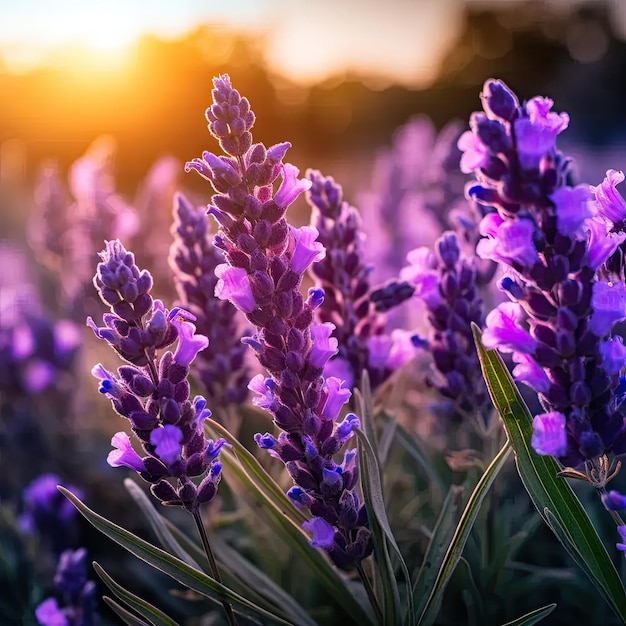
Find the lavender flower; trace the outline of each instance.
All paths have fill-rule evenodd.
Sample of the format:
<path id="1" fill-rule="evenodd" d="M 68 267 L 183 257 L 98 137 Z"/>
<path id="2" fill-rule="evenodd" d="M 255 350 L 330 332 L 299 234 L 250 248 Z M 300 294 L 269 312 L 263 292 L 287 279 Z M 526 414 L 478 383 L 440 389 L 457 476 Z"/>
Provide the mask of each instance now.
<path id="1" fill-rule="evenodd" d="M 370 190 L 358 196 L 367 237 L 367 260 L 374 260 L 373 279 L 377 283 L 396 278 L 410 250 L 423 245 L 431 246 L 443 230 L 456 227 L 459 216 L 468 214 L 467 202 L 463 196 L 464 178 L 458 170 L 459 152 L 455 144 L 461 130 L 459 122 L 451 122 L 438 133 L 430 119 L 416 115 L 395 131 L 392 145 L 377 155 Z"/>
<path id="2" fill-rule="evenodd" d="M 38 536 L 42 542 L 49 543 L 52 551 L 57 554 L 72 544 L 75 538 L 76 529 L 73 523 L 77 509 L 57 490 L 57 485 L 64 484 L 58 475 L 50 473 L 45 473 L 34 479 L 22 492 L 23 510 L 18 519 L 19 526 L 26 534 Z M 64 485 L 80 497 L 82 492 L 79 488 L 69 484 Z"/>
<path id="3" fill-rule="evenodd" d="M 216 454 L 225 442 L 205 440 L 203 423 L 210 414 L 203 397 L 197 396 L 190 402 L 188 377 L 190 363 L 208 344 L 207 338 L 195 333 L 194 316 L 178 307 L 169 312 L 161 302 L 150 297 L 152 279 L 148 271 L 140 271 L 135 264 L 133 255 L 117 240 L 108 243 L 101 256 L 94 282 L 103 301 L 111 306 L 111 313 L 104 315 L 105 327 L 99 329 L 91 319 L 87 321 L 98 337 L 105 340 L 130 365 L 121 366 L 114 375 L 98 363 L 91 372 L 100 381 L 100 392 L 109 397 L 116 412 L 130 421 L 131 429 L 141 445 L 142 456 L 138 453 L 125 433 L 119 432 L 112 438 L 113 451 L 109 454 L 108 461 L 112 467 L 124 466 L 137 471 L 151 486 L 152 493 L 164 504 L 180 506 L 193 513 L 215 496 L 221 473 L 221 467 Z M 167 351 L 158 358 L 157 352 L 173 344 L 177 340 L 176 352 Z M 192 479 L 200 477 L 198 486 Z"/>
<path id="4" fill-rule="evenodd" d="M 206 394 L 218 407 L 243 403 L 248 395 L 249 375 L 244 361 L 246 346 L 240 342 L 241 332 L 235 306 L 227 300 L 221 300 L 213 295 L 218 279 L 214 273 L 217 266 L 224 262 L 224 255 L 212 244 L 206 213 L 197 209 L 181 194 L 176 194 L 174 206 L 174 222 L 172 229 L 174 240 L 170 250 L 170 265 L 175 274 L 176 285 L 180 300 L 175 304 L 191 312 L 196 317 L 195 324 L 198 332 L 209 338 L 209 347 L 199 353 L 192 365 L 192 374 L 203 386 Z"/>
<path id="5" fill-rule="evenodd" d="M 318 241 L 326 248 L 326 257 L 310 265 L 310 272 L 316 283 L 316 288 L 324 292 L 324 299 L 315 311 L 315 318 L 322 322 L 334 324 L 333 336 L 337 339 L 337 356 L 327 364 L 326 375 L 334 375 L 339 372 L 337 360 L 344 361 L 345 380 L 348 386 L 359 385 L 362 371 L 367 370 L 373 388 L 381 384 L 391 373 L 389 355 L 394 341 L 385 333 L 385 317 L 377 312 L 371 298 L 369 275 L 372 268 L 364 263 L 363 234 L 359 211 L 344 201 L 342 188 L 330 177 L 323 177 L 319 171 L 307 170 L 307 176 L 312 183 L 307 195 L 307 199 L 312 208 L 311 223 L 319 233 Z M 395 369 L 403 364 L 402 359 L 393 359 Z M 409 297 L 414 290 L 405 282 Z"/>
<path id="6" fill-rule="evenodd" d="M 28 274 L 24 252 L 9 242 L 0 242 L 0 264 L 5 270 L 0 278 L 0 390 L 9 397 L 38 395 L 50 390 L 60 391 L 68 386 L 66 379 L 70 378 L 82 340 L 80 328 L 68 319 L 54 321 L 44 309 L 34 284 Z"/>
<path id="7" fill-rule="evenodd" d="M 518 365 L 514 371 L 517 379 L 534 387 L 546 412 L 534 418 L 533 446 L 538 453 L 554 455 L 563 465 L 585 469 L 588 479 L 601 488 L 606 483 L 609 464 L 602 459 L 626 451 L 626 430 L 622 409 L 616 395 L 620 367 L 614 360 L 619 348 L 610 336 L 615 322 L 626 317 L 626 291 L 603 265 L 626 238 L 626 234 L 607 222 L 607 216 L 620 217 L 619 208 L 596 213 L 588 186 L 568 186 L 569 161 L 556 149 L 556 136 L 568 126 L 568 114 L 551 112 L 553 101 L 538 96 L 520 105 L 514 94 L 501 82 L 488 80 L 482 94 L 484 113 L 474 113 L 468 130 L 458 144 L 465 151 L 464 168 L 475 173 L 477 181 L 467 192 L 480 203 L 497 208 L 497 214 L 487 215 L 480 226 L 487 239 L 479 244 L 478 253 L 508 266 L 510 275 L 501 280 L 501 287 L 515 303 L 502 304 L 488 316 L 484 340 L 485 346 L 511 352 Z M 595 189 L 597 201 L 602 205 L 615 200 L 610 181 Z M 528 317 L 529 331 L 522 326 L 522 317 Z"/>
<path id="8" fill-rule="evenodd" d="M 305 526 L 313 535 L 312 544 L 325 550 L 336 565 L 346 567 L 357 564 L 372 551 L 372 542 L 365 509 L 355 492 L 358 476 L 355 450 L 346 451 L 340 465 L 334 459 L 359 423 L 355 415 L 349 415 L 338 425 L 334 421 L 349 393 L 338 380 L 324 380 L 322 374 L 324 366 L 337 349 L 331 325 L 313 323 L 314 308 L 320 304 L 320 293 L 314 289 L 305 302 L 300 290 L 303 274 L 309 265 L 324 258 L 325 251 L 317 240 L 317 230 L 311 227 L 293 228 L 285 218 L 286 207 L 312 184 L 297 177 L 297 168 L 281 163 L 290 144 L 279 144 L 267 149 L 261 144 L 253 144 L 250 131 L 255 119 L 248 101 L 233 88 L 227 74 L 214 79 L 213 103 L 206 112 L 210 130 L 227 156 L 217 156 L 208 152 L 186 164 L 211 182 L 216 192 L 209 211 L 221 226 L 213 242 L 224 251 L 225 264 L 217 268 L 216 296 L 231 300 L 258 330 L 244 341 L 254 349 L 260 363 L 269 371 L 269 377 L 257 376 L 250 383 L 250 388 L 260 393 L 254 402 L 270 412 L 281 432 L 277 438 L 268 433 L 255 435 L 258 445 L 283 461 L 295 484 L 288 494 L 295 506 L 308 508 L 315 517 Z M 272 185 L 280 175 L 283 179 L 275 193 Z"/>
<path id="9" fill-rule="evenodd" d="M 443 396 L 453 401 L 457 411 L 471 419 L 479 419 L 478 425 L 485 425 L 480 420 L 483 416 L 488 398 L 473 340 L 471 324 L 484 325 L 482 301 L 478 295 L 476 282 L 477 272 L 473 261 L 461 255 L 456 234 L 448 230 L 436 241 L 434 253 L 426 247 L 416 249 L 409 253 L 408 260 L 410 264 L 401 271 L 400 278 L 415 286 L 415 297 L 423 301 L 427 311 L 427 318 L 432 330 L 428 339 L 414 338 L 416 345 L 426 345 L 432 356 L 437 375 L 431 377 L 430 382 Z"/>
<path id="10" fill-rule="evenodd" d="M 87 579 L 86 566 L 87 553 L 83 547 L 75 551 L 67 550 L 60 555 L 54 581 L 55 589 L 63 599 L 60 606 L 56 598 L 52 597 L 45 600 L 35 609 L 35 616 L 41 626 L 93 626 L 96 622 L 95 616 L 96 588 L 94 582 Z"/>
<path id="11" fill-rule="evenodd" d="M 73 319 L 83 319 L 91 278 L 89 253 L 105 236 L 130 237 L 136 233 L 139 223 L 134 210 L 116 193 L 112 167 L 115 154 L 115 143 L 111 136 L 103 136 L 96 139 L 89 147 L 85 154 L 72 164 L 69 174 L 69 186 L 74 202 L 66 201 L 67 194 L 55 166 L 46 163 L 42 168 L 35 196 L 35 205 L 30 224 L 30 242 L 40 260 L 58 274 L 61 292 L 65 297 L 64 305 Z"/>

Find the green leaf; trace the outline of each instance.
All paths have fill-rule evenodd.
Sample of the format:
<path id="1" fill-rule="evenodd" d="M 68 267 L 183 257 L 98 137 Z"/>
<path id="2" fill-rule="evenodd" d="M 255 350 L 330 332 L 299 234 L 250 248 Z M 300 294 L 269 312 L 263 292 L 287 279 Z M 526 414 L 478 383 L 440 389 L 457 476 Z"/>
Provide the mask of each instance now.
<path id="1" fill-rule="evenodd" d="M 360 470 L 362 474 L 362 482 L 365 501 L 368 509 L 368 518 L 377 543 L 376 547 L 382 551 L 383 560 L 381 564 L 383 568 L 382 575 L 386 593 L 385 611 L 387 616 L 387 604 L 394 602 L 389 606 L 390 616 L 397 614 L 399 620 L 399 594 L 393 568 L 392 568 L 387 555 L 385 559 L 386 541 L 392 547 L 398 559 L 407 587 L 407 620 L 409 625 L 413 625 L 415 618 L 411 580 L 407 567 L 388 521 L 382 490 L 380 472 L 375 453 L 365 434 L 359 430 L 355 430 L 359 443 L 359 452 Z M 385 623 L 394 623 L 391 619 Z M 381 531 L 383 537 L 378 536 Z M 379 526 L 380 530 L 375 526 Z"/>
<path id="2" fill-rule="evenodd" d="M 237 459 L 253 482 L 257 490 L 263 493 L 265 497 L 298 527 L 307 519 L 302 512 L 295 508 L 279 486 L 260 464 L 253 454 L 249 451 L 226 429 L 222 425 L 211 419 L 207 419 L 205 423 L 208 430 L 225 439 L 231 445 Z M 233 465 L 233 457 L 228 455 L 228 451 L 223 449 L 220 459 L 231 469 Z"/>
<path id="3" fill-rule="evenodd" d="M 546 617 L 556 608 L 557 604 L 553 603 L 541 608 L 537 609 L 503 625 L 504 626 L 532 626 Z"/>
<path id="4" fill-rule="evenodd" d="M 150 626 L 150 624 L 139 618 L 108 596 L 102 596 L 104 601 L 120 618 L 127 626 Z"/>
<path id="5" fill-rule="evenodd" d="M 280 499 L 276 493 L 271 496 L 257 484 L 255 475 L 248 475 L 246 466 L 239 464 L 232 453 L 223 449 L 220 455 L 221 460 L 228 469 L 223 475 L 228 482 L 236 481 L 253 501 L 255 515 L 261 516 L 272 529 L 280 540 L 285 542 L 298 558 L 309 567 L 315 578 L 345 611 L 346 615 L 359 624 L 373 623 L 372 617 L 363 606 L 364 598 L 357 596 L 348 582 L 318 549 L 313 549 L 309 544 L 308 538 L 301 527 L 283 513 L 285 508 L 295 508 L 285 494 L 280 491 Z M 274 504 L 278 499 L 278 505 Z"/>
<path id="6" fill-rule="evenodd" d="M 316 623 L 291 595 L 246 559 L 219 537 L 215 535 L 212 539 L 212 546 L 217 559 L 233 574 L 243 582 L 245 587 L 252 589 L 262 596 L 274 606 L 286 614 L 292 621 L 300 626 L 316 626 Z"/>
<path id="7" fill-rule="evenodd" d="M 419 624 L 432 624 L 436 618 L 439 611 L 444 590 L 457 565 L 481 507 L 483 501 L 490 487 L 505 463 L 511 451 L 511 447 L 507 441 L 487 468 L 474 489 L 465 508 L 437 575 L 434 585 L 418 621 Z"/>
<path id="8" fill-rule="evenodd" d="M 192 567 L 183 561 L 138 537 L 96 513 L 90 509 L 68 490 L 60 486 L 58 488 L 90 523 L 101 532 L 140 559 L 168 575 L 190 589 L 221 603 L 226 600 L 233 605 L 233 609 L 253 618 L 260 616 L 280 624 L 291 624 L 288 621 L 260 607 L 221 584 L 203 572 Z"/>
<path id="9" fill-rule="evenodd" d="M 122 601 L 155 626 L 179 626 L 178 623 L 169 617 L 163 612 L 146 601 L 125 589 L 111 578 L 102 567 L 97 562 L 91 563 L 96 573 L 118 599 Z"/>
<path id="10" fill-rule="evenodd" d="M 518 472 L 525 487 L 539 513 L 600 592 L 622 622 L 626 623 L 626 592 L 614 565 L 587 514 L 566 480 L 558 475 L 560 467 L 552 456 L 536 454 L 531 445 L 532 431 L 532 416 L 500 356 L 496 350 L 486 350 L 483 345 L 479 328 L 474 325 L 473 330 L 484 377 L 494 404 L 503 421 L 513 448 Z"/>
<path id="11" fill-rule="evenodd" d="M 437 575 L 440 569 L 456 528 L 460 509 L 462 504 L 462 496 L 464 489 L 460 486 L 452 484 L 436 522 L 421 566 L 413 587 L 413 592 L 416 615 L 421 615 L 436 581 Z"/>
<path id="12" fill-rule="evenodd" d="M 420 471 L 424 473 L 433 497 L 433 506 L 437 510 L 444 500 L 444 494 L 447 493 L 447 486 L 446 482 L 434 466 L 420 442 L 417 438 L 409 433 L 403 426 L 398 424 L 395 430 L 396 440 L 418 467 Z M 380 416 L 385 420 L 389 420 L 393 419 L 383 414 Z"/>

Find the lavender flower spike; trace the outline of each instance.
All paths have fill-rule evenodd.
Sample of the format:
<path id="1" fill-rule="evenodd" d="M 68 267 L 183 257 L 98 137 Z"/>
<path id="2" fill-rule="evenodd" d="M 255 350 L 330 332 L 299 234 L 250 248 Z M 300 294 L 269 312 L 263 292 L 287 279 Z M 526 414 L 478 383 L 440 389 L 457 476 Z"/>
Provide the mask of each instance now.
<path id="1" fill-rule="evenodd" d="M 193 315 L 179 308 L 168 311 L 160 301 L 151 299 L 150 291 L 152 280 L 150 274 L 137 268 L 132 254 L 126 251 L 119 241 L 108 242 L 94 281 L 103 301 L 111 306 L 112 312 L 104 316 L 107 329 L 97 329 L 97 335 L 108 342 L 130 365 L 124 365 L 114 374 L 99 366 L 94 367 L 92 374 L 101 381 L 100 392 L 109 397 L 116 412 L 129 420 L 131 430 L 138 441 L 142 454 L 136 451 L 126 432 L 117 433 L 111 441 L 115 449 L 108 456 L 108 463 L 114 467 L 125 466 L 138 472 L 143 479 L 150 483 L 152 494 L 165 504 L 180 506 L 193 513 L 215 496 L 221 468 L 215 453 L 223 444 L 205 440 L 203 424 L 210 412 L 205 409 L 206 401 L 199 396 L 190 401 L 188 380 L 190 364 L 208 343 L 207 337 L 196 334 Z M 177 341 L 176 351 L 159 352 Z"/>
<path id="2" fill-rule="evenodd" d="M 620 176 L 613 172 L 601 186 L 592 189 L 583 184 L 573 188 L 568 184 L 569 162 L 556 148 L 556 137 L 568 126 L 569 116 L 551 111 L 553 102 L 546 98 L 534 97 L 522 105 L 503 83 L 488 80 L 483 93 L 499 93 L 498 101 L 507 105 L 491 107 L 489 98 L 483 98 L 484 113 L 474 113 L 471 120 L 472 148 L 486 155 L 473 169 L 477 180 L 467 191 L 477 202 L 497 208 L 497 214 L 485 216 L 480 227 L 487 238 L 478 252 L 509 267 L 509 274 L 501 286 L 515 302 L 502 305 L 488 316 L 484 345 L 515 352 L 516 376 L 536 390 L 545 412 L 535 417 L 532 443 L 537 453 L 554 455 L 563 465 L 584 470 L 591 483 L 602 489 L 610 477 L 610 458 L 626 451 L 626 424 L 623 404 L 615 393 L 619 383 L 619 368 L 612 355 L 619 355 L 621 349 L 610 336 L 615 323 L 626 317 L 626 298 L 620 245 L 626 236 L 622 223 L 610 223 L 611 218 L 622 219 L 622 207 L 614 187 Z M 522 327 L 522 313 L 528 318 L 528 331 Z M 470 142 L 466 139 L 460 147 L 467 150 Z M 591 202 L 592 191 L 597 202 Z"/>
<path id="3" fill-rule="evenodd" d="M 247 386 L 250 378 L 245 360 L 246 348 L 239 339 L 248 333 L 233 304 L 214 295 L 221 278 L 215 274 L 217 267 L 224 263 L 223 253 L 213 245 L 213 237 L 210 233 L 209 220 L 204 209 L 197 208 L 183 195 L 179 193 L 174 198 L 174 223 L 172 227 L 173 242 L 170 249 L 169 263 L 173 271 L 179 298 L 175 305 L 190 311 L 196 318 L 194 322 L 198 333 L 207 337 L 210 344 L 191 363 L 191 370 L 195 378 L 202 384 L 205 393 L 215 406 L 226 407 L 244 402 L 248 394 Z M 211 208 L 215 212 L 219 212 L 216 206 Z"/>
<path id="4" fill-rule="evenodd" d="M 285 218 L 286 209 L 311 183 L 305 179 L 298 179 L 297 168 L 282 162 L 289 144 L 280 144 L 268 149 L 261 144 L 253 144 L 250 131 L 255 118 L 248 101 L 233 89 L 227 74 L 214 79 L 213 102 L 206 113 L 211 133 L 219 142 L 226 156 L 203 155 L 204 162 L 213 163 L 216 158 L 229 163 L 236 172 L 228 177 L 213 169 L 208 177 L 214 188 L 211 213 L 218 221 L 219 231 L 213 242 L 224 252 L 225 264 L 217 269 L 216 296 L 228 299 L 243 312 L 257 332 L 245 342 L 252 346 L 261 365 L 268 370 L 269 377 L 256 377 L 249 385 L 260 397 L 252 401 L 269 411 L 282 432 L 278 436 L 257 434 L 255 438 L 259 446 L 283 461 L 296 486 L 287 492 L 297 507 L 308 507 L 314 517 L 307 525 L 313 535 L 311 544 L 325 550 L 336 565 L 347 568 L 356 565 L 372 551 L 372 541 L 366 511 L 355 492 L 358 470 L 352 454 L 339 466 L 334 458 L 359 422 L 353 419 L 344 425 L 336 425 L 335 420 L 348 396 L 338 381 L 325 381 L 322 375 L 324 365 L 337 349 L 330 325 L 313 324 L 314 312 L 321 304 L 321 294 L 315 292 L 306 302 L 300 290 L 304 272 L 310 264 L 321 260 L 325 253 L 314 228 L 293 229 Z M 282 182 L 275 191 L 274 184 L 281 174 Z"/>
<path id="5" fill-rule="evenodd" d="M 334 325 L 333 336 L 337 342 L 337 353 L 335 358 L 329 362 L 325 370 L 325 375 L 336 375 L 343 371 L 342 376 L 349 386 L 360 384 L 361 372 L 367 369 L 372 387 L 377 387 L 405 361 L 388 359 L 392 341 L 388 335 L 384 334 L 385 316 L 376 312 L 369 277 L 372 268 L 366 265 L 364 259 L 364 236 L 359 211 L 344 201 L 342 187 L 331 177 L 325 177 L 317 170 L 307 170 L 307 176 L 312 184 L 306 198 L 312 209 L 311 222 L 319 234 L 319 240 L 326 249 L 326 254 L 311 265 L 310 272 L 318 289 L 324 291 L 324 299 L 315 313 L 317 320 Z M 405 284 L 409 298 L 415 289 Z M 381 354 L 375 349 L 385 344 L 386 350 Z"/>

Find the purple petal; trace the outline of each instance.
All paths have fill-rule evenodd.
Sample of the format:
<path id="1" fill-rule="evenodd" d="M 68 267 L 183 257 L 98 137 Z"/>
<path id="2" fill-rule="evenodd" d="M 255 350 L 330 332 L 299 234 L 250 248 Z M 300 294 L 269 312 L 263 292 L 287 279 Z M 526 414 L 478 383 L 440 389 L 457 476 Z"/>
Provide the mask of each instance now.
<path id="1" fill-rule="evenodd" d="M 38 621 L 41 626 L 69 626 L 68 618 L 58 605 L 56 598 L 48 598 L 39 605 L 35 610 L 35 615 Z"/>
<path id="2" fill-rule="evenodd" d="M 326 257 L 326 251 L 322 243 L 316 241 L 319 234 L 316 228 L 311 226 L 304 226 L 300 228 L 291 227 L 291 233 L 295 243 L 291 260 L 291 270 L 299 274 L 303 273 L 312 263 L 320 261 Z"/>
<path id="3" fill-rule="evenodd" d="M 623 172 L 611 169 L 606 172 L 606 176 L 603 182 L 597 187 L 591 187 L 591 191 L 594 193 L 600 214 L 614 223 L 618 223 L 626 219 L 626 202 L 616 188 L 617 184 L 621 183 L 625 178 Z"/>
<path id="4" fill-rule="evenodd" d="M 611 225 L 602 219 L 590 219 L 585 222 L 585 229 L 589 232 L 589 237 L 587 253 L 587 264 L 593 271 L 597 270 L 614 253 L 618 246 L 626 240 L 626 233 L 622 232 L 616 233 L 610 231 Z"/>
<path id="5" fill-rule="evenodd" d="M 522 352 L 532 354 L 536 346 L 536 340 L 527 332 L 518 325 L 519 320 L 523 318 L 523 310 L 519 304 L 511 302 L 504 302 L 490 312 L 486 319 L 486 327 L 482 337 L 485 347 L 489 349 L 497 348 L 504 352 Z"/>
<path id="6" fill-rule="evenodd" d="M 589 325 L 590 330 L 598 337 L 604 337 L 610 334 L 612 328 L 615 323 L 626 318 L 626 286 L 621 282 L 607 282 L 599 281 L 593 284 L 591 303 L 593 310 Z"/>
<path id="7" fill-rule="evenodd" d="M 626 347 L 621 336 L 618 335 L 599 343 L 599 349 L 602 356 L 602 364 L 606 372 L 610 375 L 618 374 L 626 365 Z"/>
<path id="8" fill-rule="evenodd" d="M 142 459 L 133 448 L 128 435 L 124 432 L 118 432 L 111 438 L 111 444 L 115 449 L 108 454 L 107 463 L 112 467 L 117 467 L 124 466 L 139 472 L 144 471 L 144 467 Z"/>
<path id="9" fill-rule="evenodd" d="M 567 448 L 566 419 L 562 413 L 556 411 L 538 415 L 533 418 L 533 433 L 531 441 L 531 445 L 536 452 L 541 455 L 551 455 L 557 457 L 565 455 Z"/>
<path id="10" fill-rule="evenodd" d="M 601 495 L 602 502 L 607 510 L 615 510 L 622 509 L 626 508 L 626 497 L 617 491 L 611 490 Z"/>
<path id="11" fill-rule="evenodd" d="M 215 274 L 218 278 L 215 288 L 215 296 L 220 299 L 225 300 L 229 300 L 238 308 L 245 313 L 249 313 L 253 311 L 256 306 L 247 271 L 244 268 L 232 267 L 225 263 L 218 265 L 215 269 Z"/>
<path id="12" fill-rule="evenodd" d="M 549 197 L 556 204 L 557 222 L 557 227 L 560 232 L 565 235 L 572 236 L 582 233 L 582 227 L 586 220 L 594 215 L 594 206 L 591 200 L 591 194 L 589 186 L 584 184 L 573 187 L 560 187 Z"/>
<path id="13" fill-rule="evenodd" d="M 522 352 L 513 352 L 512 358 L 516 365 L 512 372 L 514 379 L 518 382 L 523 382 L 537 392 L 542 393 L 547 392 L 550 387 L 551 383 L 546 373 L 536 362 L 532 356 Z"/>
<path id="14" fill-rule="evenodd" d="M 302 525 L 304 529 L 312 534 L 312 537 L 309 543 L 313 547 L 327 549 L 333 546 L 335 530 L 327 521 L 319 517 L 315 517 L 305 522 Z"/>
<path id="15" fill-rule="evenodd" d="M 318 324 L 313 324 L 310 329 L 312 345 L 309 355 L 309 361 L 314 367 L 322 369 L 330 358 L 338 353 L 338 340 L 330 335 L 335 328 L 335 325 L 329 322 Z"/>
<path id="16" fill-rule="evenodd" d="M 310 189 L 312 183 L 308 178 L 298 179 L 299 169 L 293 165 L 288 163 L 281 165 L 281 172 L 283 179 L 273 199 L 279 207 L 285 208 L 291 204 L 300 194 Z"/>
<path id="17" fill-rule="evenodd" d="M 182 447 L 181 443 L 183 438 L 182 431 L 177 427 L 170 424 L 167 424 L 160 428 L 156 428 L 150 435 L 150 443 L 155 446 L 155 453 L 163 462 L 169 465 L 177 461 L 181 458 Z"/>
<path id="18" fill-rule="evenodd" d="M 342 388 L 343 381 L 337 378 L 331 377 L 325 380 L 325 391 L 327 394 L 327 398 L 322 411 L 322 415 L 328 419 L 334 421 L 338 416 L 342 408 L 352 395 L 350 390 Z"/>
<path id="19" fill-rule="evenodd" d="M 181 315 L 176 315 L 171 321 L 178 331 L 178 344 L 174 354 L 174 361 L 184 367 L 188 367 L 190 363 L 194 360 L 198 353 L 205 349 L 209 345 L 209 341 L 207 337 L 203 335 L 195 335 L 196 326 Z"/>

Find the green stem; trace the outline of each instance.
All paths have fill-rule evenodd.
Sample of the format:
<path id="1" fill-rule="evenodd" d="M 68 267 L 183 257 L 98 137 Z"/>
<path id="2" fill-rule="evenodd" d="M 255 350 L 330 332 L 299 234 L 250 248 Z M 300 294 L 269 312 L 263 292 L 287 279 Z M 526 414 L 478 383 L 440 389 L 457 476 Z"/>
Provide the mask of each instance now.
<path id="1" fill-rule="evenodd" d="M 374 610 L 378 623 L 382 625 L 384 624 L 384 619 L 383 614 L 369 579 L 363 568 L 362 563 L 358 563 L 356 567 L 361 580 L 367 593 L 370 603 Z"/>
<path id="2" fill-rule="evenodd" d="M 205 552 L 214 578 L 218 583 L 223 584 L 215 556 L 209 542 L 199 509 L 193 513 L 193 517 L 200 535 Z M 238 626 L 238 623 L 231 606 L 229 602 L 223 599 L 222 604 L 230 626 Z"/>

